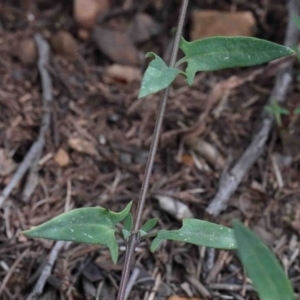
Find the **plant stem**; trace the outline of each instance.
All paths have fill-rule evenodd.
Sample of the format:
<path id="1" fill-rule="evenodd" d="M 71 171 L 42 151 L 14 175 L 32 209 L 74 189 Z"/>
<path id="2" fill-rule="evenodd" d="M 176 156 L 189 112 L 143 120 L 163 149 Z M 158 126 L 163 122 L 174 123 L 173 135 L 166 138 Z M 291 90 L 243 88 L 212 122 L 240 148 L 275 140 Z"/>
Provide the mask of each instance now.
<path id="1" fill-rule="evenodd" d="M 142 214 L 144 207 L 150 179 L 152 171 L 155 156 L 159 139 L 166 106 L 170 87 L 164 90 L 161 98 L 158 113 L 149 154 L 145 171 L 144 179 L 142 185 L 138 202 L 134 223 L 133 233 L 131 235 L 128 242 L 123 270 L 117 300 L 125 300 L 125 293 L 128 281 L 130 271 L 134 255 L 135 248 L 138 241 L 138 231 L 141 224 Z M 174 41 L 170 60 L 169 67 L 174 68 L 175 65 L 184 23 L 189 0 L 182 0 L 182 1 L 177 29 Z"/>

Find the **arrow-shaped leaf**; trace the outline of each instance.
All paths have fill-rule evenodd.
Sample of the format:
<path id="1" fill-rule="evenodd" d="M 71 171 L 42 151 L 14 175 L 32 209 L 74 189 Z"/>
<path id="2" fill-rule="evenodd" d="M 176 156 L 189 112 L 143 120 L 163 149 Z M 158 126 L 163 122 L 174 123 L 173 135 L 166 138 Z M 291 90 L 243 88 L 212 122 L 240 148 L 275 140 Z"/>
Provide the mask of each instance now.
<path id="1" fill-rule="evenodd" d="M 129 203 L 123 211 L 116 213 L 101 207 L 91 207 L 75 209 L 60 215 L 32 229 L 22 232 L 26 235 L 33 238 L 42 238 L 54 240 L 62 240 L 69 241 L 92 244 L 100 244 L 105 245 L 109 248 L 114 263 L 116 263 L 118 258 L 118 245 L 115 236 L 115 225 L 127 216 L 131 208 L 132 203 Z"/>
<path id="2" fill-rule="evenodd" d="M 157 222 L 157 218 L 153 218 L 149 220 L 141 227 L 141 229 L 139 231 L 141 236 L 145 236 L 147 233 L 147 232 L 151 230 L 156 226 Z"/>
<path id="3" fill-rule="evenodd" d="M 186 71 L 187 78 L 187 82 L 191 85 L 193 82 L 196 72 L 201 71 L 210 71 L 236 67 L 243 67 L 252 66 L 268 62 L 294 53 L 293 49 L 268 41 L 251 37 L 241 37 L 215 37 L 207 38 L 191 42 L 187 42 L 182 37 L 180 47 L 186 56 L 177 63 L 177 65 L 184 62 L 188 64 Z"/>
<path id="4" fill-rule="evenodd" d="M 155 93 L 169 86 L 173 81 L 179 73 L 183 73 L 180 70 L 173 68 L 168 67 L 165 63 L 159 56 L 154 53 L 150 52 L 151 53 L 147 53 L 146 57 L 152 57 L 154 58 L 150 63 L 144 74 L 138 98 L 141 98 L 153 93 Z"/>
<path id="5" fill-rule="evenodd" d="M 151 251 L 154 252 L 163 240 L 171 240 L 189 243 L 197 245 L 205 246 L 214 248 L 231 249 L 237 248 L 236 247 L 233 230 L 229 228 L 216 224 L 201 220 L 195 219 L 183 219 L 183 226 L 179 230 L 165 231 L 167 230 L 158 231 L 157 235 L 152 242 L 151 247 Z"/>

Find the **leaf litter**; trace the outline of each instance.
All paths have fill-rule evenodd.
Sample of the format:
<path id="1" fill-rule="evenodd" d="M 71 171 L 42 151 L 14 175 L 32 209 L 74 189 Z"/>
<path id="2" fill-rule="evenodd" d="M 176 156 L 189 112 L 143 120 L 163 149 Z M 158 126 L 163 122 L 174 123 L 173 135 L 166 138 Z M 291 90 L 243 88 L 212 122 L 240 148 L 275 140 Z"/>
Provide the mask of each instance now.
<path id="1" fill-rule="evenodd" d="M 28 203 L 20 201 L 24 182 L 19 183 L 0 212 L 1 299 L 26 298 L 37 281 L 44 262 L 54 243 L 46 240 L 33 240 L 20 235 L 20 231 L 42 223 L 63 212 L 66 207 L 103 206 L 117 212 L 138 195 L 145 166 L 145 159 L 132 159 L 148 152 L 158 103 L 158 95 L 150 95 L 146 102 L 137 99 L 141 77 L 137 71 L 127 79 L 126 74 L 130 69 L 118 68 L 116 72 L 110 70 L 113 63 L 143 71 L 143 53 L 150 52 L 163 53 L 178 13 L 178 5 L 159 5 L 159 1 L 150 1 L 146 6 L 133 4 L 132 9 L 120 9 L 120 1 L 114 1 L 100 12 L 106 18 L 91 18 L 86 24 L 74 21 L 72 3 L 64 4 L 46 0 L 43 4 L 27 1 L 18 5 L 5 2 L 0 13 L 3 20 L 0 35 L 0 74 L 2 78 L 0 88 L 0 148 L 5 155 L 2 161 L 0 184 L 3 189 L 37 137 L 42 115 L 41 89 L 36 63 L 36 54 L 31 39 L 41 26 L 49 40 L 60 32 L 67 33 L 76 47 L 72 61 L 63 47 L 57 53 L 54 48 L 51 62 L 48 68 L 53 80 L 54 101 L 51 125 L 41 157 L 37 165 L 38 184 Z M 198 218 L 211 221 L 204 211 L 216 192 L 218 180 L 227 164 L 238 158 L 248 144 L 273 82 L 272 77 L 278 68 L 261 67 L 245 70 L 228 70 L 197 75 L 195 84 L 190 90 L 175 82 L 168 105 L 162 139 L 156 159 L 147 206 L 144 215 L 145 219 L 158 218 L 158 228 L 173 230 L 180 228 L 181 222 L 160 208 L 155 196 L 160 195 L 179 200 Z M 299 138 L 300 118 L 285 116 L 282 123 L 289 128 L 284 139 L 274 130 L 265 152 L 230 201 L 230 207 L 213 222 L 229 227 L 233 218 L 247 221 L 251 227 L 263 227 L 256 232 L 268 232 L 268 240 L 294 282 L 295 292 L 299 294 L 299 224 L 300 220 L 299 191 L 299 153 L 290 150 Z M 156 281 L 161 283 L 156 293 L 157 299 L 208 299 L 221 299 L 225 297 L 243 297 L 247 299 L 257 299 L 250 285 L 245 285 L 239 262 L 235 254 L 230 252 L 225 256 L 220 252 L 181 243 L 169 242 L 164 244 L 152 255 L 144 242 L 137 249 L 141 264 L 153 278 L 150 286 L 137 281 L 131 292 L 130 299 L 143 299 Z M 96 288 L 101 284 L 103 293 L 114 299 L 123 261 L 114 266 L 110 263 L 109 252 L 105 247 L 74 244 L 66 244 L 57 255 L 46 289 L 42 290 L 42 297 L 50 293 L 58 299 L 58 293 L 78 299 L 91 297 L 81 284 L 87 281 Z M 278 5 L 278 11 L 266 6 L 262 0 L 253 5 L 253 11 L 265 12 L 256 20 L 260 26 L 259 36 L 279 43 L 283 42 L 286 15 L 283 0 Z M 87 30 L 87 36 L 96 28 L 95 22 L 117 38 L 107 48 L 99 47 L 99 40 L 81 39 L 79 30 Z M 153 23 L 148 17 L 155 19 L 156 33 L 144 32 L 138 44 L 130 38 L 134 22 L 146 20 L 145 28 Z M 222 157 L 222 162 L 214 165 L 210 155 L 195 151 L 185 140 L 187 135 L 193 145 L 203 140 Z M 292 110 L 299 106 L 299 88 L 295 82 L 291 88 L 286 108 Z M 293 162 L 287 165 L 279 163 L 275 173 L 273 155 L 286 157 Z M 232 10 L 228 1 L 221 1 L 213 7 L 220 13 Z M 196 3 L 197 9 L 212 9 L 208 0 L 200 4 Z M 16 51 L 20 47 L 28 52 L 24 58 Z M 120 240 L 120 257 L 124 258 L 124 243 Z M 120 35 L 129 46 L 119 47 Z M 216 115 L 211 112 L 222 103 L 222 107 Z M 283 186 L 278 184 L 278 171 L 283 179 Z M 211 167 L 201 168 L 207 158 Z M 97 281 L 91 281 L 94 269 L 97 274 Z M 238 9 L 247 10 L 246 4 L 240 3 Z M 124 156 L 130 157 L 131 164 L 124 163 Z M 165 264 L 172 269 L 172 274 L 166 272 Z M 236 76 L 232 85 L 227 79 Z M 22 45 L 24 39 L 30 41 L 27 46 Z M 141 18 L 137 11 L 148 15 Z M 180 158 L 189 158 L 189 164 Z M 226 91 L 227 100 L 221 99 Z M 122 58 L 122 50 L 128 52 Z M 76 143 L 69 142 L 76 137 Z M 166 19 L 160 18 L 167 13 Z M 34 15 L 32 23 L 28 21 Z"/>

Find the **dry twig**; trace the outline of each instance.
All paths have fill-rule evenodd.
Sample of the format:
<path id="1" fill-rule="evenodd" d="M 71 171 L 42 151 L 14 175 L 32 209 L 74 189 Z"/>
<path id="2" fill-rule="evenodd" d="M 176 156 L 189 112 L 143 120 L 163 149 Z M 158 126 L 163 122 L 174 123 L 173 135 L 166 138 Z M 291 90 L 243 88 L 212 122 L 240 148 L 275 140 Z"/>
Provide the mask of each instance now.
<path id="1" fill-rule="evenodd" d="M 58 255 L 60 251 L 67 243 L 66 241 L 57 241 L 51 251 L 49 257 L 47 264 L 44 266 L 39 278 L 33 290 L 29 296 L 28 296 L 27 300 L 34 300 L 38 298 L 43 291 L 45 285 L 51 273 L 54 264 L 57 259 Z M 66 212 L 70 210 L 70 204 L 72 191 L 71 180 L 67 181 L 67 193 L 65 205 L 65 212 Z"/>
<path id="2" fill-rule="evenodd" d="M 52 268 L 55 262 L 60 251 L 64 246 L 67 243 L 64 241 L 57 241 L 52 249 L 50 254 L 49 259 L 41 274 L 41 275 L 34 288 L 32 292 L 27 298 L 27 300 L 34 300 L 38 298 L 38 297 L 42 292 L 46 282 L 52 270 Z"/>
<path id="3" fill-rule="evenodd" d="M 3 280 L 0 287 L 0 297 L 2 294 L 4 289 L 10 278 L 13 274 L 16 268 L 25 256 L 28 254 L 29 250 L 30 249 L 26 249 L 16 260 L 11 267 Z"/>
<path id="4" fill-rule="evenodd" d="M 206 210 L 210 214 L 216 216 L 223 210 L 226 208 L 230 197 L 234 193 L 245 176 L 258 158 L 262 153 L 272 128 L 274 121 L 274 116 L 264 111 L 262 114 L 262 121 L 258 130 L 254 136 L 249 146 L 231 170 L 223 175 L 220 180 L 218 191 L 216 195 Z M 276 81 L 268 102 L 275 101 L 282 103 L 284 102 L 289 85 L 292 79 L 292 69 L 293 61 L 289 60 L 280 71 L 276 77 Z M 289 19 L 286 34 L 285 45 L 289 47 L 293 46 L 298 43 L 299 34 L 299 30 L 294 23 L 292 19 L 293 14 L 300 15 L 300 3 L 296 0 L 290 0 L 288 5 L 289 15 Z"/>
<path id="5" fill-rule="evenodd" d="M 18 183 L 29 169 L 35 170 L 38 161 L 45 143 L 45 135 L 49 128 L 50 124 L 50 105 L 53 99 L 52 94 L 52 83 L 51 78 L 46 68 L 49 61 L 50 48 L 47 42 L 38 34 L 34 36 L 38 48 L 39 58 L 38 65 L 41 77 L 42 84 L 43 98 L 43 112 L 42 121 L 40 129 L 38 138 L 33 144 L 22 162 L 9 183 L 4 189 L 0 197 L 0 206 L 1 208 L 4 202 Z M 31 195 L 33 191 L 32 186 L 28 189 L 28 184 L 24 194 L 27 197 Z M 32 181 L 32 172 L 30 172 L 28 179 L 28 183 L 29 185 Z"/>

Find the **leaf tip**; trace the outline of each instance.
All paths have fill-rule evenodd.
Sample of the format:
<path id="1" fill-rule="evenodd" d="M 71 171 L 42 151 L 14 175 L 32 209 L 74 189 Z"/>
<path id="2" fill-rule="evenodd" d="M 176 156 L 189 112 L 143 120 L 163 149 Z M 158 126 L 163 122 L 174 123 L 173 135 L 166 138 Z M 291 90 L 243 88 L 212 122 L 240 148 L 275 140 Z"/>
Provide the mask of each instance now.
<path id="1" fill-rule="evenodd" d="M 116 264 L 118 260 L 118 254 L 117 256 L 113 256 L 112 254 L 112 260 L 114 265 L 116 265 Z"/>
<path id="2" fill-rule="evenodd" d="M 34 232 L 36 227 L 32 227 L 31 229 L 26 229 L 28 230 L 21 231 L 21 235 L 22 234 L 28 237 L 35 237 Z"/>
<path id="3" fill-rule="evenodd" d="M 128 213 L 131 209 L 133 204 L 133 200 L 131 200 L 128 204 L 126 208 L 128 211 Z"/>
<path id="4" fill-rule="evenodd" d="M 23 230 L 25 231 L 21 231 L 21 235 L 22 234 L 26 236 L 28 236 L 28 232 L 31 230 Z"/>
<path id="5" fill-rule="evenodd" d="M 155 238 L 152 242 L 150 247 L 150 251 L 153 253 L 158 247 L 161 241 L 162 240 L 158 240 Z"/>
<path id="6" fill-rule="evenodd" d="M 149 52 L 147 53 L 146 53 L 145 57 L 148 58 L 155 58 L 158 56 L 153 52 Z"/>

